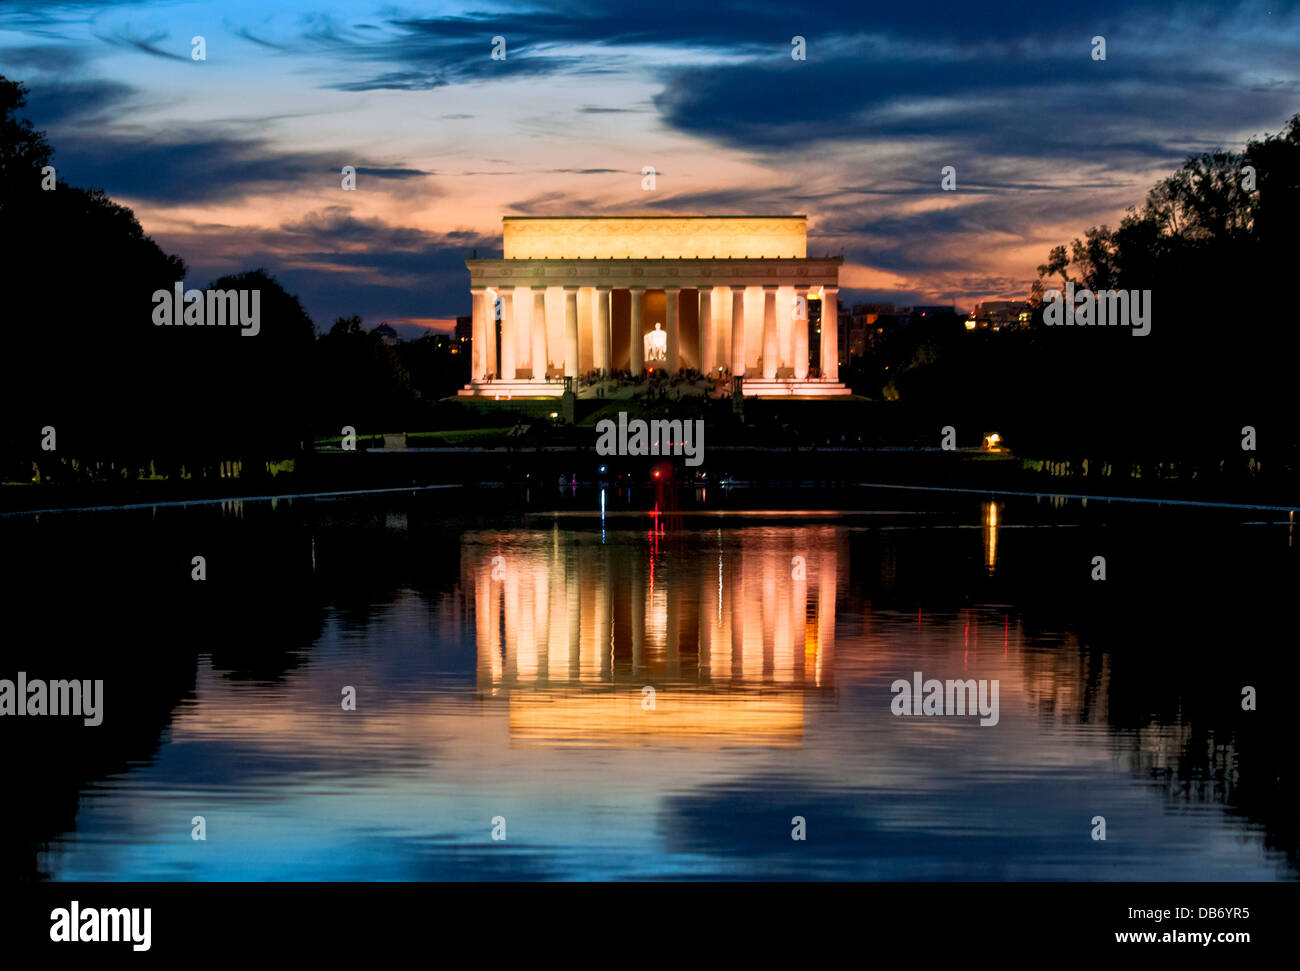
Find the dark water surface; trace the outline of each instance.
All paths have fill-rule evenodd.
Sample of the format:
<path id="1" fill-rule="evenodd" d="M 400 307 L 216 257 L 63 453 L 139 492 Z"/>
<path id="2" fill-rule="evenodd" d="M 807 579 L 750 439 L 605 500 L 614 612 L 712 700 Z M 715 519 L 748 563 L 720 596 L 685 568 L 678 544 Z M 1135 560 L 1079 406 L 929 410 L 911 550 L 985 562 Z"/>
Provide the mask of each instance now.
<path id="1" fill-rule="evenodd" d="M 7 625 L 0 677 L 105 678 L 105 723 L 96 729 L 53 718 L 0 718 L 7 773 L 4 867 L 12 875 L 53 880 L 834 879 L 1288 880 L 1297 877 L 1294 730 L 1296 552 L 1288 514 L 879 493 L 858 495 L 854 513 L 652 514 L 654 496 L 607 496 L 606 511 L 552 513 L 544 500 L 474 514 L 451 492 L 14 517 L 3 520 Z M 891 683 L 923 678 L 997 680 L 998 724 L 967 717 L 895 717 Z M 208 580 L 191 580 L 192 556 L 206 556 Z M 1243 687 L 1258 691 L 1258 711 L 1242 711 Z M 193 816 L 206 818 L 206 841 L 191 839 Z M 356 711 L 341 709 L 344 686 L 356 689 Z M 1091 579 L 1097 555 L 1106 557 L 1107 580 Z M 807 839 L 792 840 L 793 818 L 802 816 Z M 1096 816 L 1105 817 L 1106 840 L 1093 840 Z"/>

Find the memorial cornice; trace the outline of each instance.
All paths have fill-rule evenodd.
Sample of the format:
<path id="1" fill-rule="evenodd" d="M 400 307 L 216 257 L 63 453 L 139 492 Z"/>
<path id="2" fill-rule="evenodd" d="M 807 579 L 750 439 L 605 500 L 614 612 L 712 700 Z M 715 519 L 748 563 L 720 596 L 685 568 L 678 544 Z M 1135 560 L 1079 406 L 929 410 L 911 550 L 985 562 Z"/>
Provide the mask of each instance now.
<path id="1" fill-rule="evenodd" d="M 818 258 L 705 258 L 659 259 L 471 259 L 466 261 L 473 287 L 522 286 L 599 286 L 655 289 L 671 286 L 686 288 L 739 285 L 838 286 L 838 272 L 844 261 L 842 256 Z"/>

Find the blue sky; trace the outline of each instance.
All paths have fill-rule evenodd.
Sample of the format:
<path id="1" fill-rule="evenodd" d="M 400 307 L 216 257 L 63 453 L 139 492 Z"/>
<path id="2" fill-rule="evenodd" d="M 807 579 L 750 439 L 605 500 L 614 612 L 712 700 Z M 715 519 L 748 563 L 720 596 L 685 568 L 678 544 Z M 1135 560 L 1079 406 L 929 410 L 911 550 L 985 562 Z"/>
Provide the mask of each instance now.
<path id="1" fill-rule="evenodd" d="M 1300 10 L 1296 3 L 903 4 L 665 3 L 347 3 L 25 2 L 0 3 L 0 72 L 30 86 L 29 117 L 50 135 L 60 176 L 74 184 L 99 186 L 135 210 L 146 231 L 187 261 L 199 286 L 221 274 L 264 265 L 300 296 L 320 327 L 345 314 L 434 325 L 469 309 L 465 255 L 499 253 L 501 215 L 798 212 L 810 215 L 810 254 L 844 252 L 844 298 L 970 304 L 977 299 L 1024 296 L 1049 247 L 1118 217 L 1187 155 L 1278 130 L 1300 107 Z M 342 191 L 339 171 L 346 164 L 358 168 L 357 191 Z M 957 192 L 940 191 L 940 169 L 957 168 Z M 807 60 L 791 60 L 791 37 L 806 38 Z M 1106 61 L 1093 60 L 1091 38 L 1106 38 Z M 190 58 L 195 35 L 206 40 L 206 61 Z M 506 60 L 490 57 L 495 35 L 506 38 Z M 643 165 L 657 170 L 655 190 L 642 189 Z"/>

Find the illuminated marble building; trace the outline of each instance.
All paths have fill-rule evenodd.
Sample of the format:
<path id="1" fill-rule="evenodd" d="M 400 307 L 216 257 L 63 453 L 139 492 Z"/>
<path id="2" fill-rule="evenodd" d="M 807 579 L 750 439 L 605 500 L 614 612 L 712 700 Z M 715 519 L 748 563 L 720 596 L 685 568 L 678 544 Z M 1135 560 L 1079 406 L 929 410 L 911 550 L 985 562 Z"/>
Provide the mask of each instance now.
<path id="1" fill-rule="evenodd" d="M 472 295 L 473 356 L 470 383 L 459 393 L 464 396 L 550 397 L 562 394 L 564 377 L 624 370 L 636 376 L 646 373 L 644 339 L 658 324 L 667 333 L 664 369 L 672 374 L 688 368 L 716 376 L 741 377 L 744 394 L 758 396 L 836 396 L 850 393 L 838 379 L 838 273 L 843 257 L 808 258 L 805 216 L 583 217 L 504 217 L 502 259 L 467 259 Z"/>
<path id="2" fill-rule="evenodd" d="M 810 527 L 784 533 L 778 543 L 762 535 L 741 535 L 732 547 L 707 557 L 658 557 L 640 546 L 561 541 L 558 533 L 538 531 L 468 538 L 461 567 L 473 594 L 480 697 L 508 702 L 511 741 L 547 744 L 634 745 L 665 741 L 693 745 L 801 745 L 806 699 L 833 696 L 836 601 L 841 563 L 847 563 L 841 534 L 828 527 Z"/>

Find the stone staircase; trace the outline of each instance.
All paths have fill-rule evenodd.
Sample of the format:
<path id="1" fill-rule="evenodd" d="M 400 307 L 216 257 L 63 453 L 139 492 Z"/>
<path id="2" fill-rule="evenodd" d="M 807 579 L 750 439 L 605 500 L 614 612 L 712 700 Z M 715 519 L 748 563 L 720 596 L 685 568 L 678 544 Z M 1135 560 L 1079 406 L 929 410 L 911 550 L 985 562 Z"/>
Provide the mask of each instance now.
<path id="1" fill-rule="evenodd" d="M 563 382 L 557 381 L 536 382 L 528 379 L 504 380 L 472 381 L 457 392 L 458 396 L 507 400 L 560 398 L 564 390 Z"/>
<path id="2" fill-rule="evenodd" d="M 744 376 L 741 393 L 746 397 L 771 398 L 823 398 L 848 396 L 852 393 L 845 384 L 817 379 L 796 380 L 792 379 L 767 379 Z"/>

